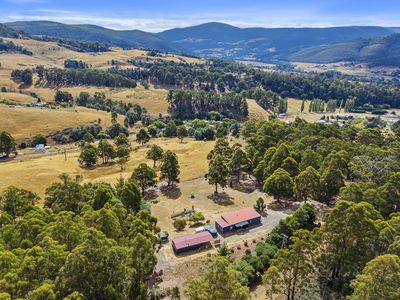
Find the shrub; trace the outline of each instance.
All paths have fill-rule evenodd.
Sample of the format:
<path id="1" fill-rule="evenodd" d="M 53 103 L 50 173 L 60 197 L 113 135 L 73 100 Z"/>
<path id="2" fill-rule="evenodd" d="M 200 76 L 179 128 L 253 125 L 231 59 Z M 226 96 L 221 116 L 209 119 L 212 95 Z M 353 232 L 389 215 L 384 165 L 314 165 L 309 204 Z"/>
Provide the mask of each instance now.
<path id="1" fill-rule="evenodd" d="M 195 222 L 201 221 L 205 220 L 205 219 L 204 215 L 200 212 L 199 212 L 192 214 L 189 218 L 190 221 Z"/>
<path id="2" fill-rule="evenodd" d="M 187 224 L 185 220 L 183 219 L 182 219 L 179 218 L 175 219 L 173 224 L 174 228 L 178 231 L 182 231 L 186 226 Z"/>

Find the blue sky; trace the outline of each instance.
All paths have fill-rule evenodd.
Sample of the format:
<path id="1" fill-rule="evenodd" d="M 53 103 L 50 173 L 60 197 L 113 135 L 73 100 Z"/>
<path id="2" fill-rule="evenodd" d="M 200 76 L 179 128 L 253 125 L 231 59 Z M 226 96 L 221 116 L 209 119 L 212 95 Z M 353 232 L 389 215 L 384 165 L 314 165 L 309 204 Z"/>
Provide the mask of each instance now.
<path id="1" fill-rule="evenodd" d="M 67 0 L 0 0 L 0 22 L 23 20 L 50 20 L 74 24 L 90 23 L 116 29 L 138 29 L 155 32 L 175 27 L 182 27 L 212 21 L 224 22 L 241 27 L 317 27 L 362 25 L 400 26 L 400 0 L 272 0 L 151 0 L 147 1 L 127 0 Z"/>

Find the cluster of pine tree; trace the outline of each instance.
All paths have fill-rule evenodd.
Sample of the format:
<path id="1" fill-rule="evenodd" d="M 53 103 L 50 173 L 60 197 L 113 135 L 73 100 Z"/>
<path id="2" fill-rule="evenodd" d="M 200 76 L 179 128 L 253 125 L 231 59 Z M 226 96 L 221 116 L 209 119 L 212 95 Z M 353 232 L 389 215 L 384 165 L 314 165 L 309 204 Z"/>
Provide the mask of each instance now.
<path id="1" fill-rule="evenodd" d="M 315 99 L 311 101 L 309 105 L 309 112 L 312 112 L 321 113 L 325 111 L 325 102 L 320 99 Z"/>
<path id="2" fill-rule="evenodd" d="M 19 53 L 31 56 L 32 54 L 32 52 L 22 47 L 15 44 L 11 41 L 6 41 L 0 38 L 0 52 L 10 52 Z"/>
<path id="3" fill-rule="evenodd" d="M 224 92 L 227 91 L 239 91 L 246 87 L 244 81 L 240 78 L 239 74 L 250 72 L 251 68 L 236 63 L 226 62 L 218 60 L 210 60 L 205 63 L 199 64 L 160 60 L 154 61 L 133 59 L 129 62 L 139 68 L 131 69 L 120 69 L 116 68 L 112 69 L 113 73 L 119 74 L 138 81 L 147 82 L 159 86 L 182 87 L 182 88 L 199 90 Z"/>
<path id="4" fill-rule="evenodd" d="M 167 98 L 170 112 L 177 118 L 185 119 L 204 118 L 209 111 L 214 111 L 230 118 L 234 117 L 241 118 L 248 116 L 248 108 L 246 99 L 235 93 L 229 93 L 219 94 L 215 92 L 196 91 L 186 90 L 170 90 Z"/>
<path id="5" fill-rule="evenodd" d="M 84 69 L 89 68 L 88 64 L 81 60 L 74 60 L 68 59 L 64 61 L 64 67 L 67 68 L 80 69 Z"/>
<path id="6" fill-rule="evenodd" d="M 242 95 L 247 98 L 256 100 L 258 104 L 262 107 L 267 110 L 272 110 L 276 107 L 281 103 L 282 99 L 279 94 L 275 93 L 270 90 L 265 90 L 262 88 L 258 87 L 256 88 L 252 88 L 241 92 Z"/>
<path id="7" fill-rule="evenodd" d="M 349 98 L 355 97 L 358 107 L 366 103 L 370 103 L 374 105 L 387 104 L 394 108 L 400 107 L 400 88 L 392 84 L 382 84 L 370 82 L 369 83 L 347 80 L 340 77 L 332 76 L 328 73 L 316 74 L 306 74 L 267 72 L 257 71 L 253 77 L 246 83 L 251 86 L 250 81 L 254 81 L 264 87 L 264 89 L 273 91 L 284 97 L 289 97 L 308 100 L 311 99 L 320 99 L 324 101 L 328 101 L 332 99 L 339 101 L 345 101 Z"/>
<path id="8" fill-rule="evenodd" d="M 51 68 L 49 69 L 42 67 L 37 70 L 39 77 L 39 83 L 48 86 L 56 86 L 85 85 L 96 86 L 115 87 L 136 88 L 136 81 L 117 74 L 112 73 L 107 71 L 92 69 L 73 69 L 69 68 L 67 69 Z"/>
<path id="9" fill-rule="evenodd" d="M 11 76 L 13 79 L 17 81 L 27 85 L 31 85 L 33 82 L 32 71 L 31 69 L 19 70 L 18 69 L 12 71 Z"/>

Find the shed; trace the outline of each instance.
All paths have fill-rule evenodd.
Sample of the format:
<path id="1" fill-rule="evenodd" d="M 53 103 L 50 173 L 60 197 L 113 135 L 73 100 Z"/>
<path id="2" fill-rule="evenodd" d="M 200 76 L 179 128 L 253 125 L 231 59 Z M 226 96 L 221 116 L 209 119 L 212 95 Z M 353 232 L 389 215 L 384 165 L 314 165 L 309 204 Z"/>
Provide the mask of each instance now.
<path id="1" fill-rule="evenodd" d="M 250 207 L 246 208 L 240 210 L 226 213 L 222 215 L 220 219 L 215 222 L 216 227 L 219 232 L 223 234 L 230 232 L 233 232 L 240 229 L 246 228 L 250 226 L 256 225 L 261 223 L 261 216 L 254 208 Z"/>
<path id="2" fill-rule="evenodd" d="M 204 232 L 196 233 L 194 234 L 181 237 L 174 238 L 172 241 L 172 246 L 174 250 L 177 254 L 193 250 L 198 249 L 210 243 L 213 239 L 212 235 L 207 231 L 202 231 Z"/>

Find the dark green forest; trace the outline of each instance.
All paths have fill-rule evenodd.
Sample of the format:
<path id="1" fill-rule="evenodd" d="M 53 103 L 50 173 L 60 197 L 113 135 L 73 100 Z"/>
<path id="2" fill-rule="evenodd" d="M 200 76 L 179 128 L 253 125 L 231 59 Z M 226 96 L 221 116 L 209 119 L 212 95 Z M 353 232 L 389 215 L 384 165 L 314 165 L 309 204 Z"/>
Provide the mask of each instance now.
<path id="1" fill-rule="evenodd" d="M 0 52 L 15 53 L 19 53 L 27 55 L 32 55 L 32 52 L 20 46 L 16 45 L 12 42 L 6 41 L 0 38 Z"/>
<path id="2" fill-rule="evenodd" d="M 60 182 L 54 183 L 48 187 L 44 201 L 44 209 L 37 206 L 39 199 L 34 193 L 21 189 L 10 187 L 2 192 L 0 199 L 0 259 L 1 263 L 0 274 L 0 294 L 3 299 L 15 299 L 19 298 L 40 299 L 147 299 L 146 281 L 151 274 L 157 262 L 154 249 L 158 242 L 154 235 L 159 230 L 156 225 L 157 221 L 148 211 L 139 189 L 135 182 L 127 181 L 118 181 L 115 186 L 104 184 L 79 184 L 79 178 L 71 178 L 66 175 L 60 175 Z"/>
<path id="3" fill-rule="evenodd" d="M 219 249 L 219 257 L 213 259 L 206 274 L 202 277 L 190 280 L 186 293 L 190 299 L 210 299 L 222 297 L 217 291 L 222 290 L 233 299 L 246 299 L 250 296 L 248 288 L 258 283 L 258 272 L 263 273 L 263 282 L 267 289 L 267 299 L 278 293 L 285 295 L 285 299 L 345 299 L 396 299 L 400 295 L 398 289 L 400 269 L 399 250 L 400 229 L 399 225 L 400 199 L 400 136 L 398 131 L 393 135 L 384 136 L 378 128 L 358 129 L 350 124 L 342 128 L 333 125 L 309 124 L 298 117 L 291 125 L 279 121 L 249 120 L 244 125 L 240 133 L 246 141 L 245 148 L 238 144 L 230 145 L 226 139 L 218 139 L 213 150 L 209 153 L 209 172 L 206 177 L 210 184 L 225 187 L 232 180 L 241 181 L 241 173 L 254 176 L 263 190 L 275 199 L 277 204 L 299 202 L 305 203 L 293 215 L 283 220 L 257 245 L 255 253 L 250 252 L 238 260 L 229 260 L 230 249 L 225 246 Z M 308 204 L 310 200 L 325 204 L 329 209 L 324 216 L 318 216 L 315 204 Z M 225 278 L 229 283 L 229 287 L 219 280 L 210 282 L 208 277 L 219 276 L 215 272 L 227 274 Z M 261 213 L 265 210 L 264 199 L 258 198 L 255 208 Z M 368 286 L 367 282 L 374 282 L 377 286 Z M 383 269 L 387 277 L 380 274 Z"/>

